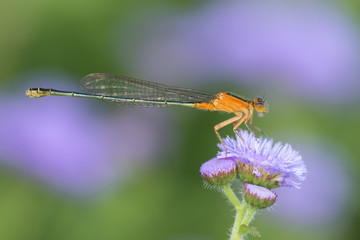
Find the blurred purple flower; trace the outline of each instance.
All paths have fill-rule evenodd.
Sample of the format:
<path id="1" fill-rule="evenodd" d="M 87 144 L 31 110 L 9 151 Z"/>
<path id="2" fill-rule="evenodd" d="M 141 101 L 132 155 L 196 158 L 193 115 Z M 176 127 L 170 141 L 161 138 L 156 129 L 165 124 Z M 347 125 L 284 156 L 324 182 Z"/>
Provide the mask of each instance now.
<path id="1" fill-rule="evenodd" d="M 144 41 L 136 43 L 136 48 L 121 49 L 121 56 L 133 56 L 133 61 L 126 59 L 126 63 L 134 63 L 132 67 L 145 76 L 162 81 L 190 79 L 211 79 L 227 77 L 257 85 L 265 90 L 272 87 L 287 89 L 301 97 L 309 97 L 325 101 L 331 100 L 336 95 L 336 101 L 350 101 L 358 97 L 359 83 L 360 46 L 357 28 L 339 7 L 323 2 L 310 2 L 258 1 L 236 1 L 214 2 L 187 14 L 175 17 L 164 13 L 157 13 L 157 21 L 149 22 L 148 18 L 144 18 L 145 22 L 138 23 L 147 25 L 144 36 L 136 38 Z M 131 54 L 124 54 L 124 51 L 131 51 Z M 122 36 L 130 36 L 122 32 Z"/>
<path id="2" fill-rule="evenodd" d="M 235 160 L 238 164 L 239 177 L 243 182 L 245 178 L 249 180 L 253 179 L 258 182 L 244 181 L 256 185 L 264 186 L 268 188 L 272 188 L 280 186 L 287 187 L 298 187 L 301 181 L 305 180 L 307 170 L 303 161 L 302 158 L 297 151 L 293 150 L 289 144 L 282 145 L 282 143 L 278 141 L 273 147 L 273 139 L 269 139 L 261 137 L 257 139 L 254 135 L 241 129 L 238 133 L 242 137 L 236 136 L 236 140 L 229 137 L 222 139 L 227 150 L 226 152 L 222 144 L 217 144 L 221 150 L 218 154 L 217 158 L 220 160 Z M 244 164 L 243 168 L 240 166 Z"/>
<path id="3" fill-rule="evenodd" d="M 77 195 L 87 195 L 96 192 L 116 180 L 138 161 L 144 161 L 152 159 L 161 146 L 160 139 L 166 138 L 166 134 L 159 136 L 159 132 L 163 129 L 165 124 L 159 119 L 145 119 L 136 111 L 118 116 L 110 116 L 109 120 L 99 116 L 94 110 L 85 105 L 86 100 L 82 99 L 50 97 L 35 99 L 26 98 L 24 94 L 25 88 L 13 95 L 12 97 L 1 95 L 0 107 L 4 115 L 0 121 L 0 162 L 32 176 L 61 191 Z M 50 81 L 39 86 L 59 85 L 60 80 L 56 82 Z M 150 127 L 149 120 L 154 123 Z M 62 88 L 58 88 L 68 90 L 69 88 Z"/>

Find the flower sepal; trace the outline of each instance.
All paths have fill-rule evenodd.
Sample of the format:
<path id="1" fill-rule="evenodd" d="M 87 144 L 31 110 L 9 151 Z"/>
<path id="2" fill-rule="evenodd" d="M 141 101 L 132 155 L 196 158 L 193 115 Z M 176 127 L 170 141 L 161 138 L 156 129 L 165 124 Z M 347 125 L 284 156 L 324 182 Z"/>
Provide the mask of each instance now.
<path id="1" fill-rule="evenodd" d="M 255 185 L 262 186 L 268 189 L 272 189 L 275 188 L 280 187 L 282 180 L 281 174 L 279 173 L 275 173 L 271 174 L 267 171 L 265 170 L 261 167 L 259 167 L 255 169 L 253 165 L 251 163 L 247 164 L 246 164 L 239 161 L 237 163 L 237 169 L 240 180 L 245 183 L 250 183 Z"/>

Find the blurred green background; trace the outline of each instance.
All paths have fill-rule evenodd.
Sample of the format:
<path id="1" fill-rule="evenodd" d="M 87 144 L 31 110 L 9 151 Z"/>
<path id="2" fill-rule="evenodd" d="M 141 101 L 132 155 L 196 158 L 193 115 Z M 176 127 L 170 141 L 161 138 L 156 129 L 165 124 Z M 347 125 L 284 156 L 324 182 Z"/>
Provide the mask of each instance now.
<path id="1" fill-rule="evenodd" d="M 360 5 L 358 1 L 269 1 L 265 3 L 258 1 L 86 1 L 6 0 L 0 2 L 0 113 L 0 239 L 202 239 L 226 239 L 233 220 L 233 212 L 220 193 L 204 188 L 199 171 L 202 163 L 217 155 L 217 139 L 213 131 L 213 125 L 231 117 L 225 114 L 177 108 L 126 108 L 113 104 L 83 99 L 53 97 L 30 99 L 25 97 L 25 89 L 32 87 L 40 87 L 79 91 L 81 77 L 94 72 L 103 72 L 131 76 L 177 86 L 196 88 L 213 92 L 230 91 L 248 98 L 265 95 L 271 111 L 262 118 L 255 117 L 255 123 L 276 141 L 288 142 L 301 153 L 308 168 L 308 177 L 299 189 L 278 189 L 278 202 L 270 211 L 263 210 L 253 223 L 264 239 L 356 239 L 360 219 L 358 178 L 360 149 L 359 71 L 360 55 L 359 47 Z M 230 127 L 220 131 L 222 136 L 233 135 Z"/>

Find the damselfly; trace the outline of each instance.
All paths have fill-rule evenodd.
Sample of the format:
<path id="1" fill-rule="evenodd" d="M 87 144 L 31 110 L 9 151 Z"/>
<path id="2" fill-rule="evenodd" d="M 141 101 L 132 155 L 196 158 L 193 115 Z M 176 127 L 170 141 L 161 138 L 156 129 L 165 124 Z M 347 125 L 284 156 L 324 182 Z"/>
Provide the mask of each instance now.
<path id="1" fill-rule="evenodd" d="M 214 126 L 215 133 L 226 151 L 226 149 L 218 130 L 228 125 L 233 124 L 233 131 L 242 139 L 236 131 L 242 123 L 255 135 L 250 126 L 256 129 L 263 134 L 261 130 L 252 123 L 253 114 L 254 110 L 261 114 L 268 111 L 267 106 L 263 98 L 258 97 L 252 101 L 242 98 L 230 93 L 222 92 L 215 94 L 188 88 L 174 87 L 133 78 L 116 75 L 101 73 L 93 73 L 86 76 L 82 79 L 82 88 L 86 93 L 64 91 L 42 88 L 31 88 L 26 91 L 27 97 L 36 98 L 52 95 L 57 96 L 92 98 L 109 101 L 117 103 L 134 105 L 139 106 L 183 106 L 212 111 L 226 112 L 235 114 L 235 116 L 220 123 Z"/>

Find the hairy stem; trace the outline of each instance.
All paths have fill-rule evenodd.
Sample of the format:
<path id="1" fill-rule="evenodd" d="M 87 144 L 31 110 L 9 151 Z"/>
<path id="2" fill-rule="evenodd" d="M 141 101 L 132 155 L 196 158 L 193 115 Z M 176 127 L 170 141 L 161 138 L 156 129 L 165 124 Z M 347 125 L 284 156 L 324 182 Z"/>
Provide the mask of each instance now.
<path id="1" fill-rule="evenodd" d="M 224 195 L 225 195 L 230 202 L 234 207 L 236 211 L 235 221 L 234 222 L 231 233 L 230 240 L 240 240 L 241 238 L 241 234 L 239 231 L 246 213 L 246 208 L 243 207 L 247 205 L 241 204 L 241 203 L 233 191 L 230 186 L 230 184 L 229 184 L 222 187 Z"/>

